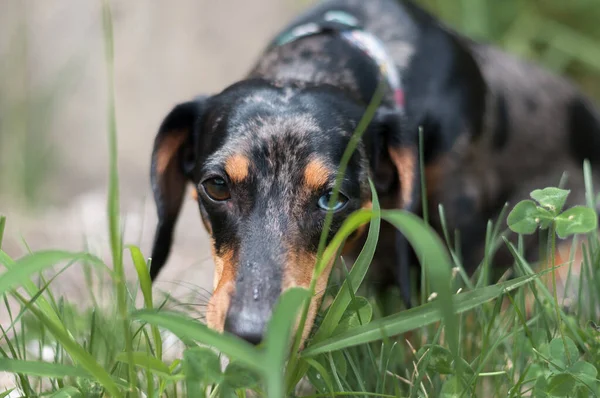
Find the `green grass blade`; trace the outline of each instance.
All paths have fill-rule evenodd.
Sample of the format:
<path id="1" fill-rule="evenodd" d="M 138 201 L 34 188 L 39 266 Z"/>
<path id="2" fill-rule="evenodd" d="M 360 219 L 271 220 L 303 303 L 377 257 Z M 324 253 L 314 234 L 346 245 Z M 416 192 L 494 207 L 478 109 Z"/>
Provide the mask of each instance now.
<path id="1" fill-rule="evenodd" d="M 140 287 L 143 295 L 144 301 L 146 308 L 153 308 L 153 303 L 152 284 L 147 267 L 146 262 L 139 248 L 135 246 L 128 246 L 131 254 L 132 261 L 136 269 L 137 275 L 140 283 Z"/>
<path id="2" fill-rule="evenodd" d="M 263 365 L 261 362 L 262 354 L 254 347 L 248 343 L 238 338 L 228 334 L 221 334 L 209 328 L 205 325 L 197 321 L 176 313 L 152 310 L 140 310 L 133 313 L 131 317 L 169 330 L 177 336 L 187 338 L 214 347 L 232 359 L 238 360 L 252 369 L 259 371 L 263 371 Z"/>
<path id="3" fill-rule="evenodd" d="M 347 279 L 342 286 L 328 310 L 326 315 L 319 328 L 312 339 L 313 344 L 331 336 L 351 301 L 352 297 L 349 290 L 351 286 L 355 294 L 361 284 L 368 270 L 373 258 L 379 237 L 381 220 L 380 215 L 380 206 L 376 191 L 371 181 L 372 203 L 373 217 L 370 224 L 367 238 L 365 243 L 351 270 Z"/>
<path id="4" fill-rule="evenodd" d="M 86 378 L 92 378 L 88 372 L 81 368 L 73 366 L 55 363 L 51 363 L 39 361 L 32 361 L 4 358 L 0 358 L 0 371 L 22 374 L 33 376 L 52 378 L 77 377 Z"/>
<path id="5" fill-rule="evenodd" d="M 348 164 L 355 149 L 359 146 L 362 137 L 375 115 L 378 108 L 384 97 L 385 89 L 387 83 L 382 79 L 379 83 L 364 113 L 350 139 L 346 147 L 342 156 L 335 180 L 334 188 L 328 205 L 332 207 L 337 201 L 342 182 L 345 177 L 345 171 Z M 309 290 L 313 295 L 318 277 L 321 273 L 328 263 L 325 259 L 323 255 L 326 251 L 327 239 L 333 219 L 333 212 L 329 211 L 326 215 L 323 225 L 317 251 L 317 262 L 313 273 Z M 292 363 L 296 363 L 295 359 L 301 343 L 301 337 L 303 332 L 309 309 L 309 302 L 307 302 L 303 309 L 295 339 L 290 361 Z M 337 246 L 334 246 L 333 251 L 337 251 Z"/>
<path id="6" fill-rule="evenodd" d="M 426 269 L 427 279 L 433 291 L 437 293 L 437 298 L 434 303 L 441 313 L 445 324 L 447 340 L 453 354 L 458 358 L 458 322 L 455 315 L 450 281 L 452 280 L 450 259 L 441 240 L 434 230 L 414 214 L 403 211 L 384 211 L 381 217 L 398 228 L 410 243 Z"/>
<path id="7" fill-rule="evenodd" d="M 0 295 L 2 295 L 15 286 L 20 285 L 29 280 L 32 275 L 61 262 L 67 261 L 86 260 L 93 264 L 102 264 L 101 260 L 91 254 L 83 253 L 74 253 L 63 251 L 50 250 L 46 251 L 40 251 L 26 256 L 16 261 L 13 267 L 9 267 L 9 269 L 0 275 Z"/>
<path id="8" fill-rule="evenodd" d="M 70 266 L 68 263 L 62 270 L 58 272 L 47 282 L 42 286 L 39 289 L 31 298 L 11 322 L 8 328 L 4 329 L 3 328 L 4 334 L 9 332 L 14 329 L 21 319 L 27 312 L 28 307 L 32 306 L 36 302 L 41 300 L 43 293 L 47 290 L 49 286 L 64 270 Z"/>
<path id="9" fill-rule="evenodd" d="M 131 331 L 127 300 L 127 290 L 125 274 L 123 264 L 123 246 L 120 228 L 120 219 L 119 215 L 120 207 L 118 169 L 118 161 L 117 132 L 115 108 L 114 77 L 114 42 L 111 10 L 109 2 L 105 0 L 102 4 L 102 17 L 106 60 L 107 84 L 108 89 L 107 102 L 108 116 L 109 176 L 107 206 L 110 244 L 112 254 L 114 274 L 114 283 L 117 299 L 117 309 L 125 340 L 126 351 L 129 356 L 129 363 L 134 363 Z M 130 390 L 136 391 L 136 379 L 134 366 L 129 366 L 129 376 Z M 137 396 L 135 391 L 133 395 Z"/>
<path id="10" fill-rule="evenodd" d="M 139 367 L 143 369 L 148 369 L 168 375 L 171 373 L 169 367 L 163 362 L 155 357 L 148 354 L 144 352 L 133 352 L 132 356 L 134 360 L 133 365 Z M 129 363 L 129 355 L 123 351 L 122 353 L 118 354 L 115 360 L 120 362 Z"/>
<path id="11" fill-rule="evenodd" d="M 337 253 L 337 249 L 357 228 L 371 220 L 373 213 L 371 210 L 360 209 L 351 214 L 344 222 L 334 237 L 325 251 L 319 264 L 327 264 Z M 288 368 L 286 378 L 286 384 L 288 388 L 288 392 L 293 389 L 300 379 L 306 372 L 307 368 L 306 363 L 297 360 L 298 345 L 296 341 L 288 364 L 292 364 Z M 310 292 L 314 295 L 314 282 L 319 273 L 315 268 L 315 270 L 311 284 Z M 301 328 L 303 324 L 302 320 L 305 318 L 306 313 L 303 313 L 300 325 Z M 298 336 L 298 332 L 295 334 Z"/>
<path id="12" fill-rule="evenodd" d="M 76 387 L 71 386 L 69 387 L 63 388 L 58 391 L 54 392 L 50 397 L 51 398 L 79 398 L 82 396 L 81 393 Z"/>
<path id="13" fill-rule="evenodd" d="M 521 268 L 529 275 L 535 275 L 533 270 L 514 246 L 514 245 L 505 238 L 504 240 L 511 253 Z M 570 321 L 568 323 L 567 315 L 560 309 L 560 315 L 563 319 L 564 323 L 569 330 L 573 339 L 575 339 L 578 344 L 585 345 L 580 335 Z M 535 284 L 539 290 L 538 291 L 549 301 L 553 301 L 553 294 L 548 289 L 542 280 L 537 279 Z M 547 268 L 544 272 L 538 273 L 538 275 L 555 270 L 565 265 L 566 264 L 560 264 L 554 268 Z M 541 306 L 541 308 L 546 308 L 548 307 Z"/>
<path id="14" fill-rule="evenodd" d="M 134 246 L 129 246 L 131 257 L 137 273 L 144 300 L 145 307 L 148 309 L 153 309 L 153 303 L 152 282 L 149 275 L 147 264 L 139 248 Z M 162 338 L 157 327 L 152 326 L 151 329 L 153 339 L 156 350 L 156 355 L 159 360 L 162 360 Z"/>
<path id="15" fill-rule="evenodd" d="M 329 394 L 319 394 L 309 395 L 304 398 L 320 398 L 341 397 L 366 397 L 389 398 L 398 398 L 398 396 L 394 395 L 385 394 L 368 392 L 356 391 L 352 391 L 348 392 L 333 392 Z"/>
<path id="16" fill-rule="evenodd" d="M 309 296 L 307 290 L 299 288 L 292 288 L 284 292 L 281 296 L 274 310 L 273 315 L 268 327 L 265 342 L 266 345 L 265 360 L 263 371 L 267 379 L 268 391 L 269 397 L 277 398 L 284 396 L 284 378 L 285 362 L 288 356 L 290 347 L 292 327 L 295 323 L 294 321 L 302 304 Z"/>
<path id="17" fill-rule="evenodd" d="M 56 325 L 44 314 L 38 309 L 34 307 L 28 308 L 44 325 L 55 337 L 69 354 L 74 361 L 78 363 L 84 368 L 114 397 L 123 397 L 116 383 L 112 378 L 97 361 L 63 329 Z M 27 301 L 22 297 L 15 292 L 15 295 L 24 305 Z"/>
<path id="18" fill-rule="evenodd" d="M 351 214 L 344 222 L 325 250 L 321 260 L 315 270 L 316 277 L 318 277 L 323 271 L 325 267 L 336 255 L 339 248 L 348 237 L 357 229 L 370 221 L 373 215 L 373 211 L 371 210 L 360 209 Z"/>
<path id="19" fill-rule="evenodd" d="M 1 393 L 0 394 L 0 398 L 2 398 L 9 397 L 14 390 L 15 392 L 15 388 L 11 388 L 13 389 L 10 389 Z"/>
<path id="20" fill-rule="evenodd" d="M 362 391 L 366 391 L 365 382 L 363 381 L 363 377 L 364 377 L 359 370 L 356 364 L 356 363 L 349 352 L 344 352 L 345 357 L 348 363 L 361 390 Z"/>
<path id="21" fill-rule="evenodd" d="M 322 365 L 314 359 L 309 358 L 305 361 L 311 366 L 320 374 L 330 393 L 329 397 L 330 396 L 333 397 L 338 394 L 334 393 L 332 380 L 330 375 Z"/>
<path id="22" fill-rule="evenodd" d="M 0 215 L 0 250 L 2 247 L 2 245 L 5 228 L 6 221 L 6 217 L 2 215 Z"/>
<path id="23" fill-rule="evenodd" d="M 388 317 L 374 321 L 369 324 L 361 326 L 306 348 L 302 353 L 302 357 L 312 357 L 316 355 L 379 340 L 386 336 L 392 336 L 429 325 L 443 319 L 436 303 L 429 303 Z M 538 274 L 517 278 L 500 284 L 484 287 L 455 296 L 455 313 L 461 313 L 477 307 L 487 302 L 536 279 Z"/>
<path id="24" fill-rule="evenodd" d="M 596 198 L 594 196 L 594 188 L 593 183 L 591 166 L 590 161 L 586 159 L 583 164 L 584 175 L 584 179 L 586 196 L 586 203 L 589 208 L 596 210 L 597 206 L 596 202 Z M 590 237 L 589 244 L 593 252 L 598 251 L 598 230 L 596 229 L 587 235 Z"/>
<path id="25" fill-rule="evenodd" d="M 18 334 L 15 330 L 14 339 L 14 344 L 9 337 L 8 339 L 7 333 L 4 327 L 0 323 L 0 330 L 6 347 L 14 359 L 22 359 L 23 357 L 20 352 L 21 349 L 25 350 L 24 349 L 19 342 Z M 29 382 L 29 378 L 22 374 L 20 374 L 16 377 L 18 377 L 20 385 L 24 392 L 33 391 Z M 14 323 L 14 319 L 6 295 L 3 298 L 8 315 L 12 325 Z M 8 357 L 7 352 L 0 347 L 1 352 L 4 357 Z"/>

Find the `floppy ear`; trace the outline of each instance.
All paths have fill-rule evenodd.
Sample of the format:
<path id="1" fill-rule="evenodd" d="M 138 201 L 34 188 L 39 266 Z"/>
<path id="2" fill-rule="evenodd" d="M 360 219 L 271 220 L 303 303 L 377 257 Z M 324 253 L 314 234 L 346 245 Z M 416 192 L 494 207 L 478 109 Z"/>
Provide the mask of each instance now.
<path id="1" fill-rule="evenodd" d="M 195 152 L 199 131 L 199 121 L 204 109 L 205 97 L 200 97 L 195 100 L 177 105 L 164 119 L 155 138 L 151 161 L 150 178 L 158 216 L 158 223 L 154 239 L 150 272 L 151 280 L 155 279 L 168 258 L 172 242 L 173 232 L 182 203 L 186 187 L 189 180 L 189 173 L 193 170 L 196 160 Z"/>
<path id="2" fill-rule="evenodd" d="M 371 166 L 378 189 L 383 192 L 392 192 L 395 196 L 395 208 L 413 212 L 418 209 L 420 200 L 420 183 L 418 137 L 418 131 L 412 131 L 402 114 L 395 110 L 380 109 L 376 115 L 368 135 L 367 147 L 370 153 Z M 397 281 L 400 287 L 404 303 L 407 308 L 411 308 L 410 275 L 410 249 L 407 240 L 398 230 L 396 236 L 396 250 L 395 269 Z"/>
<path id="3" fill-rule="evenodd" d="M 420 190 L 419 184 L 420 178 L 419 167 L 418 130 L 410 128 L 403 115 L 396 111 L 383 108 L 378 111 L 372 123 L 368 136 L 367 148 L 370 153 L 371 170 L 373 171 L 376 185 L 384 192 L 397 191 L 396 208 L 413 211 L 419 206 Z"/>

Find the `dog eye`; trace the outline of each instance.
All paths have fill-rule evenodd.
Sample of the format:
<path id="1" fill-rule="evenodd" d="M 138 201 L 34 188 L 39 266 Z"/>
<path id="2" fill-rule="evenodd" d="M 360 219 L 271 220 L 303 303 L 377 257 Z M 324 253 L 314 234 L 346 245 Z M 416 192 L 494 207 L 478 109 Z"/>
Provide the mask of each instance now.
<path id="1" fill-rule="evenodd" d="M 231 195 L 229 189 L 225 180 L 219 177 L 215 177 L 207 180 L 202 183 L 204 189 L 207 194 L 212 200 L 219 201 L 224 201 L 230 199 Z"/>
<path id="2" fill-rule="evenodd" d="M 342 194 L 338 192 L 337 202 L 333 204 L 333 206 L 329 208 L 329 203 L 334 192 L 330 191 L 319 198 L 318 202 L 318 206 L 323 210 L 328 211 L 338 211 L 342 209 L 346 204 L 348 202 L 348 198 Z"/>

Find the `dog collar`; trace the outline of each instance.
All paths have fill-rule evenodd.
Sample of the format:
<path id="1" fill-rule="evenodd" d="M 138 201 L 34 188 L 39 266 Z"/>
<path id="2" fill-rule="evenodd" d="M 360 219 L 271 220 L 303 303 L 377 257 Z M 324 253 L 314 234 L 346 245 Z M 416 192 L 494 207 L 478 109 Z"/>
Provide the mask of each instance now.
<path id="1" fill-rule="evenodd" d="M 284 32 L 277 37 L 274 42 L 273 46 L 280 46 L 297 40 L 306 37 L 327 31 L 333 31 L 338 32 L 341 37 L 349 43 L 360 50 L 366 55 L 373 60 L 378 67 L 381 75 L 386 79 L 389 86 L 393 92 L 394 102 L 399 111 L 404 112 L 405 100 L 401 80 L 398 71 L 394 62 L 386 50 L 384 44 L 374 35 L 366 31 L 361 27 L 357 18 L 351 14 L 345 11 L 334 11 L 325 12 L 319 20 L 298 25 Z"/>

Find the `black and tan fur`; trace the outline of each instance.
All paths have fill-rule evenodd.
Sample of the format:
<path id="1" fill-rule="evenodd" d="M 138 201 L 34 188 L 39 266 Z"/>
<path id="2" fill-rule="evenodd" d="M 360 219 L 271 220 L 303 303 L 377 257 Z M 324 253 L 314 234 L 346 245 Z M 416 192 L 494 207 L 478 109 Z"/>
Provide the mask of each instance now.
<path id="1" fill-rule="evenodd" d="M 329 191 L 343 152 L 381 78 L 374 62 L 330 31 L 267 49 L 245 79 L 232 85 L 220 93 L 177 105 L 165 119 L 155 140 L 151 174 L 159 216 L 151 273 L 153 280 L 167 260 L 174 228 L 186 186 L 194 185 L 202 219 L 211 236 L 216 267 L 213 294 L 207 314 L 208 325 L 215 329 L 229 331 L 255 343 L 259 341 L 277 298 L 288 287 L 309 285 L 325 212 L 318 207 L 319 199 Z M 397 113 L 387 95 L 352 158 L 341 190 L 347 202 L 334 216 L 330 239 L 350 212 L 371 205 L 368 177 L 375 181 L 383 205 L 421 213 L 417 142 L 419 126 L 423 126 L 425 174 L 432 224 L 439 230 L 438 205 L 443 203 L 449 228 L 460 232 L 465 265 L 472 270 L 482 258 L 486 223 L 497 216 L 504 203 L 525 199 L 533 189 L 557 185 L 563 173 L 568 171 L 569 204 L 585 202 L 581 168 L 585 157 L 597 164 L 600 145 L 600 120 L 592 104 L 570 82 L 491 47 L 467 39 L 448 29 L 409 1 L 377 0 L 326 0 L 293 21 L 292 26 L 332 9 L 348 11 L 385 44 L 402 77 L 406 101 L 406 115 Z M 384 226 L 376 257 L 375 279 L 392 280 L 405 288 L 410 251 L 389 226 Z M 319 302 L 318 296 L 312 302 L 305 338 L 312 324 Z M 220 202 L 210 199 L 207 189 L 223 194 L 230 197 Z M 324 289 L 330 270 L 318 282 L 317 291 Z M 500 252 L 497 257 L 498 265 L 511 261 Z M 534 255 L 536 242 L 530 241 L 527 250 Z"/>

